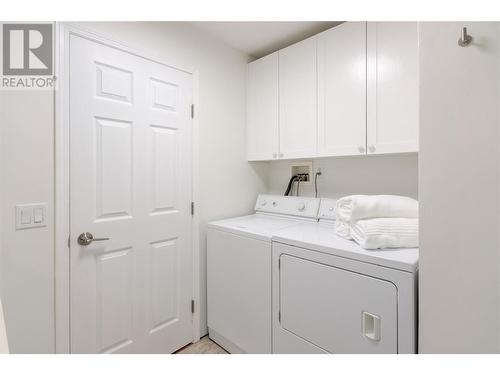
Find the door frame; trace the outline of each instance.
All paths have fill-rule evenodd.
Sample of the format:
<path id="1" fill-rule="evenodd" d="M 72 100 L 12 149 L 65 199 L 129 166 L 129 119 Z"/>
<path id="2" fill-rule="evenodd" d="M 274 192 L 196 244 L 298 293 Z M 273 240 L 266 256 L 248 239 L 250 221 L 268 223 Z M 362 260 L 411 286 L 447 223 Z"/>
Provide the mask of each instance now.
<path id="1" fill-rule="evenodd" d="M 71 353 L 70 298 L 70 259 L 69 248 L 70 226 L 70 172 L 69 167 L 70 149 L 69 126 L 69 40 L 71 35 L 76 35 L 90 40 L 190 74 L 193 78 L 193 105 L 198 109 L 199 97 L 199 74 L 197 69 L 171 64 L 153 55 L 135 49 L 106 35 L 96 33 L 90 30 L 80 23 L 66 22 L 55 22 L 55 72 L 57 79 L 57 86 L 54 91 L 55 175 L 55 212 L 55 276 L 54 280 L 55 294 L 55 353 Z M 200 340 L 200 281 L 199 277 L 200 261 L 200 246 L 199 213 L 195 209 L 191 224 L 193 272 L 192 298 L 195 302 L 195 310 L 192 317 L 192 343 Z M 192 201 L 199 208 L 199 164 L 198 160 L 199 124 L 196 114 L 192 120 Z"/>

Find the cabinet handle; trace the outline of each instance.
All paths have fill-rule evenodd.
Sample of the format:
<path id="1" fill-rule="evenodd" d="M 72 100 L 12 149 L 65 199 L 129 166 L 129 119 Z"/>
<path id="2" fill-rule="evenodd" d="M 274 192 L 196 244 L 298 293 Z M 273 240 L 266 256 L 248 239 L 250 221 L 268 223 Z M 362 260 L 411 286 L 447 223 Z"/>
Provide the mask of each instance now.
<path id="1" fill-rule="evenodd" d="M 375 152 L 376 151 L 376 147 L 374 145 L 370 145 L 369 147 L 369 151 L 371 152 Z"/>
<path id="2" fill-rule="evenodd" d="M 358 149 L 360 153 L 365 153 L 365 147 L 363 146 L 359 146 Z"/>

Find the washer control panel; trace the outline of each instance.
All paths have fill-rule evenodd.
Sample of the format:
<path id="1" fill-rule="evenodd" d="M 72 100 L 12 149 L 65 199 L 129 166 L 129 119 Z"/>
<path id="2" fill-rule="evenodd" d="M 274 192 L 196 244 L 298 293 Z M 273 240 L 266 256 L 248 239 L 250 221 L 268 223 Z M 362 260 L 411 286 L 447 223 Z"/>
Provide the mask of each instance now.
<path id="1" fill-rule="evenodd" d="M 319 208 L 320 200 L 319 198 L 288 196 L 260 194 L 257 199 L 255 210 L 259 212 L 264 212 L 305 217 L 313 218 L 317 218 Z"/>

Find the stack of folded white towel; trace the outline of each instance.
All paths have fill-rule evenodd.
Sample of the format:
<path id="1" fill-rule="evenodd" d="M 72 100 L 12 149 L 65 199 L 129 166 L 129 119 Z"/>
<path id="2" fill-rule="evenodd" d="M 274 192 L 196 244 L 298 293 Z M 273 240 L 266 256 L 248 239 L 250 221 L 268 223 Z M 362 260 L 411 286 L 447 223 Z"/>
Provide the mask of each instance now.
<path id="1" fill-rule="evenodd" d="M 374 196 L 364 195 L 350 195 L 337 200 L 335 230 L 336 234 L 347 239 L 354 239 L 362 248 L 369 249 L 412 247 L 418 247 L 418 201 L 408 197 L 389 195 L 378 195 Z"/>

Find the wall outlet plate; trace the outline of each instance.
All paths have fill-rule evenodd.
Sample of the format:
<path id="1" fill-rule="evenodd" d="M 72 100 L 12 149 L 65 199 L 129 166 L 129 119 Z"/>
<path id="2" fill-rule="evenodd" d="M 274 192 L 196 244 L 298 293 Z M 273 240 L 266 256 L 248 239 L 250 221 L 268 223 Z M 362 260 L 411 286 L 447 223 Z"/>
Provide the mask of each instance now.
<path id="1" fill-rule="evenodd" d="M 301 174 L 307 174 L 308 176 L 306 181 L 301 181 L 300 184 L 303 185 L 310 185 L 314 177 L 313 174 L 313 162 L 311 161 L 294 161 L 290 162 L 290 177 L 294 175 Z"/>

